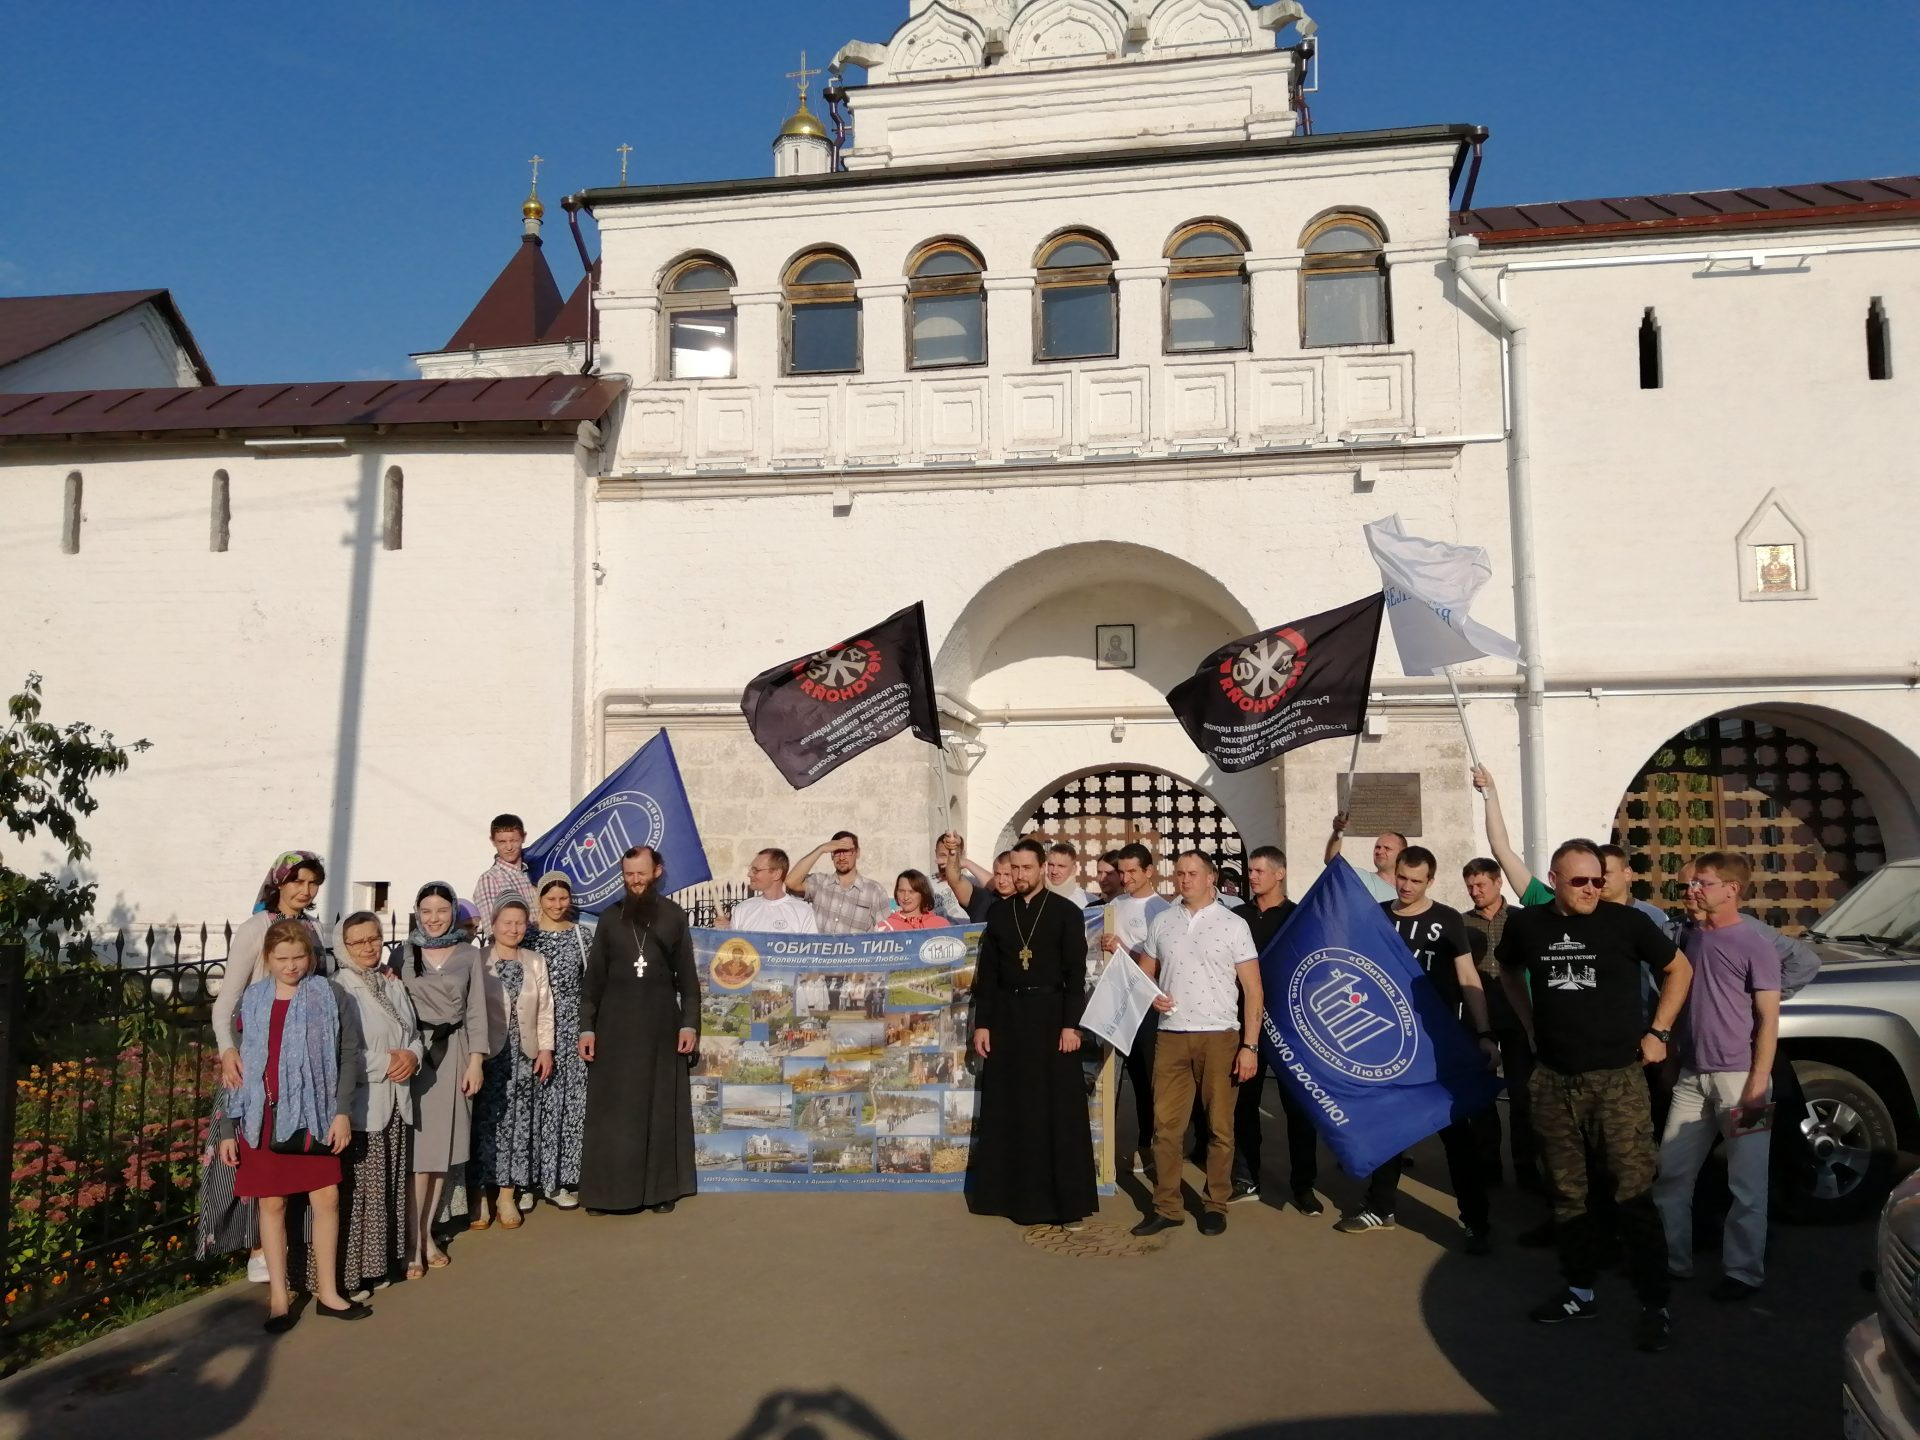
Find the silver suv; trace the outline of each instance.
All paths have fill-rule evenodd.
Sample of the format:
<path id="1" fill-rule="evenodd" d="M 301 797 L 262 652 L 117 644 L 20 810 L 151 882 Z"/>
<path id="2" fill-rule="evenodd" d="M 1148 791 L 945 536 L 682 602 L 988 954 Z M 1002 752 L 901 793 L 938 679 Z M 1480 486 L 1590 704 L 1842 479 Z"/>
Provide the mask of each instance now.
<path id="1" fill-rule="evenodd" d="M 1882 1215 L 1878 1237 L 1876 1279 L 1877 1312 L 1855 1325 L 1845 1343 L 1843 1390 L 1844 1436 L 1849 1440 L 1911 1440 L 1920 1434 L 1920 1293 L 1916 1293 L 1916 1281 L 1920 1281 L 1920 1174 L 1901 1183 L 1889 1198 Z"/>
<path id="2" fill-rule="evenodd" d="M 1782 1004 L 1780 1045 L 1805 1093 L 1808 1114 L 1800 1129 L 1806 1144 L 1776 1144 L 1776 1203 L 1782 1213 L 1801 1220 L 1841 1222 L 1870 1214 L 1892 1187 L 1899 1151 L 1920 1148 L 1920 920 L 1920 859 L 1889 863 L 1850 892 L 1808 935 L 1823 961 L 1817 979 Z"/>

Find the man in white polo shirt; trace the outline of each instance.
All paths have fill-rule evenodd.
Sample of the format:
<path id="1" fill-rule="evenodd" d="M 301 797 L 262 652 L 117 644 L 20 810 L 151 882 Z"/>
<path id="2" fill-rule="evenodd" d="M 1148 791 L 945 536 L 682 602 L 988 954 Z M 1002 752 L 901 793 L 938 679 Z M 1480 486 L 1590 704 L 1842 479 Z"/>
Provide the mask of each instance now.
<path id="1" fill-rule="evenodd" d="M 1201 1235 L 1215 1236 L 1225 1232 L 1231 1189 L 1236 1086 L 1258 1075 L 1258 1034 L 1265 1007 L 1256 949 L 1246 920 L 1219 902 L 1215 886 L 1217 867 L 1209 855 L 1189 850 L 1176 858 L 1175 883 L 1182 902 L 1155 917 L 1144 950 L 1155 963 L 1155 979 L 1165 994 L 1154 1005 L 1161 1012 L 1154 1061 L 1154 1212 L 1133 1228 L 1134 1235 L 1149 1236 L 1185 1223 L 1181 1189 L 1183 1141 L 1197 1091 L 1207 1116 L 1209 1131 Z"/>
<path id="2" fill-rule="evenodd" d="M 750 864 L 746 882 L 756 893 L 736 906 L 728 916 L 722 917 L 722 928 L 759 933 L 818 933 L 820 929 L 814 910 L 808 901 L 787 891 L 786 884 L 790 863 L 788 853 L 776 847 L 758 851 Z"/>

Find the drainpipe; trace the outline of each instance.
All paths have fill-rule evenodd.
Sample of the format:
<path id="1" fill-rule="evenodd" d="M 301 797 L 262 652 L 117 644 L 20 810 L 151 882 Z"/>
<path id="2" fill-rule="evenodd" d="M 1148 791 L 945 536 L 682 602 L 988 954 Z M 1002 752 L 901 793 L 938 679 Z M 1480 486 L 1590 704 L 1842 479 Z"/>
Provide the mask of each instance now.
<path id="1" fill-rule="evenodd" d="M 1530 472 L 1530 413 L 1528 399 L 1528 327 L 1475 275 L 1471 264 L 1479 252 L 1478 239 L 1470 235 L 1451 238 L 1447 250 L 1450 267 L 1462 288 L 1472 293 L 1503 332 L 1507 404 L 1508 484 L 1517 640 L 1522 653 L 1523 681 L 1520 709 L 1523 845 L 1529 867 L 1537 876 L 1546 874 L 1548 851 L 1545 802 L 1546 752 L 1544 721 L 1546 678 L 1541 647 Z"/>

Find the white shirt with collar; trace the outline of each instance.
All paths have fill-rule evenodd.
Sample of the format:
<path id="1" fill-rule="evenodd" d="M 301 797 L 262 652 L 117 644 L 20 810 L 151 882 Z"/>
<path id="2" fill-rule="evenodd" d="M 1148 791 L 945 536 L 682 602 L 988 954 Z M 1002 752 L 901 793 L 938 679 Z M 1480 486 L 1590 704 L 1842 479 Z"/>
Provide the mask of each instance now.
<path id="1" fill-rule="evenodd" d="M 1157 894 L 1139 897 L 1124 892 L 1108 903 L 1107 908 L 1113 919 L 1111 924 L 1117 940 L 1131 952 L 1144 949 L 1152 921 L 1169 908 L 1169 901 Z"/>
<path id="2" fill-rule="evenodd" d="M 1152 920 L 1145 949 L 1158 963 L 1157 985 L 1174 1001 L 1175 1010 L 1160 1017 L 1161 1030 L 1187 1033 L 1241 1030 L 1236 965 L 1259 958 L 1246 920 L 1217 900 L 1196 911 L 1188 908 L 1184 902 L 1174 904 Z"/>
<path id="3" fill-rule="evenodd" d="M 789 893 L 771 901 L 757 895 L 739 903 L 731 911 L 729 929 L 736 931 L 767 933 L 818 933 L 819 927 L 813 906 L 800 897 Z"/>

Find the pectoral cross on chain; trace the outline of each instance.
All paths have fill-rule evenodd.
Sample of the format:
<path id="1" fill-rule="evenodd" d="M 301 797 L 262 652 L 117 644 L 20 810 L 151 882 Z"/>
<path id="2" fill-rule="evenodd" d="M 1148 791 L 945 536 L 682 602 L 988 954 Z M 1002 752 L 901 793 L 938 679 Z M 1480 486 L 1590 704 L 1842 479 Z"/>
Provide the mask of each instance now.
<path id="1" fill-rule="evenodd" d="M 1034 953 L 1031 948 L 1022 948 L 1018 953 L 1018 957 L 1021 963 L 1023 970 L 1029 968 Z"/>
<path id="2" fill-rule="evenodd" d="M 646 956 L 642 953 L 636 956 L 633 967 L 636 978 L 643 978 L 647 967 Z"/>

